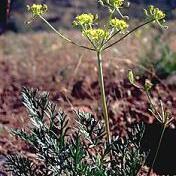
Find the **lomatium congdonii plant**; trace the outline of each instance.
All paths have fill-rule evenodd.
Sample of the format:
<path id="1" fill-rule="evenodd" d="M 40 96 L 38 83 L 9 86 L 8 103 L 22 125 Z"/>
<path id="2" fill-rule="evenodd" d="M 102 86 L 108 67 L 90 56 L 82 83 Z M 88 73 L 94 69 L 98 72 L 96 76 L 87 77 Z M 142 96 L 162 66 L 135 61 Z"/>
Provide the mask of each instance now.
<path id="1" fill-rule="evenodd" d="M 99 24 L 99 18 L 97 14 L 85 13 L 77 16 L 73 22 L 73 26 L 80 30 L 83 36 L 90 42 L 91 46 L 85 46 L 73 41 L 55 29 L 44 17 L 48 9 L 46 5 L 41 5 L 35 4 L 27 8 L 32 14 L 32 19 L 40 18 L 57 34 L 63 39 L 77 46 L 91 51 L 96 53 L 98 66 L 98 74 L 103 114 L 104 120 L 97 120 L 92 114 L 83 112 L 75 111 L 75 115 L 77 118 L 76 126 L 69 126 L 69 119 L 63 111 L 57 109 L 56 105 L 49 100 L 49 94 L 45 92 L 43 93 L 33 89 L 24 88 L 22 92 L 22 100 L 29 113 L 29 119 L 31 123 L 27 130 L 12 130 L 13 134 L 20 138 L 28 144 L 29 144 L 35 156 L 30 158 L 21 154 L 9 155 L 6 163 L 7 169 L 14 176 L 91 176 L 137 176 L 144 163 L 147 155 L 141 151 L 141 141 L 144 131 L 144 126 L 137 124 L 128 133 L 127 137 L 111 136 L 109 125 L 108 111 L 107 109 L 103 75 L 102 61 L 103 61 L 102 55 L 105 50 L 109 49 L 139 28 L 150 23 L 156 23 L 163 27 L 165 15 L 162 11 L 151 5 L 145 12 L 147 17 L 145 22 L 129 31 L 129 25 L 127 21 L 129 18 L 121 13 L 121 9 L 126 5 L 124 0 L 98 0 L 101 4 L 109 9 L 109 17 L 106 23 L 102 28 Z M 153 113 L 164 126 L 163 132 L 170 121 L 168 114 L 161 105 L 161 112 L 152 105 L 151 110 Z M 149 98 L 151 100 L 149 92 L 151 86 L 146 83 L 145 88 Z M 119 39 L 112 42 L 112 40 L 117 34 L 121 35 Z M 135 80 L 132 74 L 130 74 L 131 80 Z"/>
<path id="2" fill-rule="evenodd" d="M 105 92 L 103 76 L 102 62 L 103 60 L 102 55 L 104 51 L 110 48 L 114 45 L 118 43 L 133 32 L 139 28 L 150 23 L 156 23 L 160 25 L 158 26 L 165 27 L 163 24 L 164 23 L 165 13 L 160 10 L 152 5 L 147 9 L 144 10 L 146 17 L 146 21 L 133 29 L 128 31 L 129 25 L 126 21 L 130 18 L 128 16 L 124 16 L 121 12 L 121 9 L 125 6 L 130 4 L 122 0 L 99 0 L 99 3 L 103 6 L 109 8 L 109 17 L 105 25 L 102 28 L 99 24 L 99 18 L 97 14 L 85 13 L 77 16 L 73 22 L 73 26 L 79 29 L 84 37 L 91 43 L 91 47 L 85 46 L 75 42 L 70 39 L 58 31 L 42 16 L 46 13 L 47 9 L 47 5 L 39 5 L 33 4 L 32 6 L 28 6 L 28 10 L 32 13 L 34 19 L 38 17 L 42 19 L 50 28 L 62 38 L 67 41 L 79 47 L 90 50 L 96 53 L 98 66 L 98 73 L 100 90 L 101 94 L 101 98 L 103 114 L 106 129 L 107 141 L 111 144 L 111 137 L 109 125 L 108 111 L 107 109 Z M 112 42 L 112 38 L 119 34 L 120 36 L 119 40 Z M 120 16 L 120 18 L 117 17 Z"/>
<path id="3" fill-rule="evenodd" d="M 153 85 L 152 84 L 149 80 L 146 80 L 144 85 L 143 87 L 136 84 L 136 81 L 134 75 L 132 71 L 129 71 L 128 74 L 128 78 L 131 83 L 131 84 L 145 92 L 149 102 L 150 106 L 149 110 L 154 117 L 162 124 L 162 129 L 160 137 L 155 154 L 155 155 L 152 162 L 151 166 L 148 173 L 148 176 L 150 176 L 151 171 L 154 166 L 161 144 L 166 127 L 171 123 L 174 118 L 171 115 L 171 114 L 164 105 L 162 101 L 163 100 L 160 100 L 159 105 L 160 106 L 156 106 L 152 99 L 151 94 L 151 90 Z"/>

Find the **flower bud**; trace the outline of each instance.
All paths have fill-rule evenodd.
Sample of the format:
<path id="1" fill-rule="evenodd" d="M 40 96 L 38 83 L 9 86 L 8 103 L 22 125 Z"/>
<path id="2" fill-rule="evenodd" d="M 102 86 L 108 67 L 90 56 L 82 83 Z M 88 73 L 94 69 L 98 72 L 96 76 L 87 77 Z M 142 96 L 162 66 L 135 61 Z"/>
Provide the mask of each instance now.
<path id="1" fill-rule="evenodd" d="M 136 83 L 134 75 L 132 70 L 129 70 L 128 73 L 128 78 L 129 82 L 133 85 L 135 85 L 135 81 Z"/>
<path id="2" fill-rule="evenodd" d="M 40 4 L 34 4 L 31 6 L 27 5 L 27 7 L 28 11 L 32 13 L 34 17 L 35 16 L 39 16 L 42 15 L 46 13 L 48 9 L 47 5 L 43 4 L 44 5 Z"/>
<path id="3" fill-rule="evenodd" d="M 150 91 L 153 85 L 150 80 L 146 79 L 145 81 L 144 90 L 148 92 L 149 91 Z"/>

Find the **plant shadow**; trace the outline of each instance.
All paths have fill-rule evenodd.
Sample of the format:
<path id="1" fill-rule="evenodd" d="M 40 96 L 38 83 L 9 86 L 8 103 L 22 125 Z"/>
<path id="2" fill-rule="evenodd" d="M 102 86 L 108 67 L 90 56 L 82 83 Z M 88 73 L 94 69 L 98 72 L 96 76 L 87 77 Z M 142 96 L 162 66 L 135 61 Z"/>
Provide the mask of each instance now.
<path id="1" fill-rule="evenodd" d="M 155 172 L 160 175 L 175 175 L 176 173 L 176 129 L 167 128 L 165 131 L 159 152 L 153 169 L 154 169 Z M 162 128 L 161 124 L 157 123 L 159 122 L 155 122 L 152 124 L 145 124 L 146 127 L 145 132 L 143 138 L 141 142 L 142 148 L 142 150 L 147 151 L 149 151 L 148 158 L 147 156 L 146 164 L 147 166 L 151 166 L 156 150 L 159 140 Z"/>

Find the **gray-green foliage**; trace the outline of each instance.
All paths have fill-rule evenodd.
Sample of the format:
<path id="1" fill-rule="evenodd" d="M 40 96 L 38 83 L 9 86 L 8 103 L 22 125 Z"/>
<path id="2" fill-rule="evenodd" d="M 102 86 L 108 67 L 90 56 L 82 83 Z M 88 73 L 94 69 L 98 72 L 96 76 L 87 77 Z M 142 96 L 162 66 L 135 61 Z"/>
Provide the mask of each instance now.
<path id="1" fill-rule="evenodd" d="M 53 176 L 57 175 L 82 176 L 114 176 L 118 175 L 127 176 L 136 176 L 145 160 L 145 154 L 140 151 L 140 141 L 143 135 L 144 129 L 144 125 L 137 125 L 129 132 L 128 137 L 121 138 L 117 137 L 113 137 L 111 145 L 106 142 L 104 124 L 100 121 L 95 119 L 95 118 L 92 114 L 78 111 L 75 112 L 77 122 L 75 127 L 70 128 L 68 119 L 65 113 L 60 110 L 58 110 L 55 104 L 49 101 L 49 97 L 48 93 L 41 93 L 36 90 L 24 88 L 22 92 L 23 102 L 27 109 L 28 109 L 30 122 L 32 124 L 27 131 L 23 130 L 13 130 L 12 133 L 28 143 L 33 150 L 36 157 L 34 159 L 30 159 L 21 154 L 9 155 L 7 158 L 6 166 L 8 171 L 12 173 L 13 176 Z"/>

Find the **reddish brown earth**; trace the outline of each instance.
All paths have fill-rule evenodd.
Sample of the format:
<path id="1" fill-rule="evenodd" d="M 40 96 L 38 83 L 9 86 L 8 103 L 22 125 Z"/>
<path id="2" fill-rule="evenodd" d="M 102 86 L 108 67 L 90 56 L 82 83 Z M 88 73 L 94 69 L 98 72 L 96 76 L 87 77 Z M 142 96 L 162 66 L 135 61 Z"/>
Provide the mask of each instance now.
<path id="1" fill-rule="evenodd" d="M 77 48 L 60 40 L 53 33 L 43 33 L 18 35 L 9 33 L 0 37 L 0 128 L 0 169 L 4 160 L 4 155 L 17 151 L 27 153 L 27 146 L 22 142 L 9 134 L 10 128 L 24 128 L 28 123 L 27 114 L 20 100 L 20 93 L 23 86 L 31 87 L 50 92 L 51 98 L 56 104 L 71 115 L 70 102 L 74 107 L 97 114 L 99 118 L 101 113 L 99 86 L 98 88 L 97 75 L 96 58 L 94 53 Z M 149 106 L 145 94 L 141 92 L 136 88 L 130 85 L 126 77 L 127 70 L 138 66 L 139 56 L 144 52 L 143 50 L 149 47 L 151 39 L 155 35 L 156 31 L 151 31 L 148 36 L 146 28 L 139 38 L 139 33 L 128 38 L 113 48 L 110 52 L 108 50 L 104 55 L 104 73 L 106 92 L 108 102 L 111 127 L 112 132 L 118 134 L 124 134 L 126 128 L 135 122 L 143 121 L 150 124 L 154 122 L 154 119 L 148 111 Z M 176 92 L 174 87 L 169 87 L 164 80 L 160 83 L 152 74 L 147 73 L 139 81 L 142 85 L 146 77 L 158 82 L 154 89 L 153 94 L 157 101 L 161 98 L 176 118 Z M 168 155 L 161 157 L 161 166 L 157 164 L 156 170 L 161 170 L 169 165 L 169 171 L 175 172 L 174 163 L 176 163 L 176 151 L 172 147 L 168 149 Z M 163 40 L 167 39 L 170 44 L 172 49 L 176 51 L 176 47 L 174 31 L 170 31 L 163 35 Z M 155 127 L 147 126 L 150 132 L 147 136 L 151 133 L 154 137 L 149 139 L 148 145 L 153 147 L 156 142 L 158 135 L 156 131 L 157 125 Z M 174 120 L 169 129 L 167 134 L 172 142 L 172 134 L 175 135 L 175 129 L 176 121 Z M 68 32 L 68 35 L 74 35 L 74 39 L 86 43 L 80 37 L 79 33 L 75 32 Z M 176 143 L 170 143 L 171 147 Z M 173 162 L 170 165 L 165 163 Z M 164 165 L 162 165 L 165 158 Z M 171 158 L 169 156 L 175 156 Z"/>

